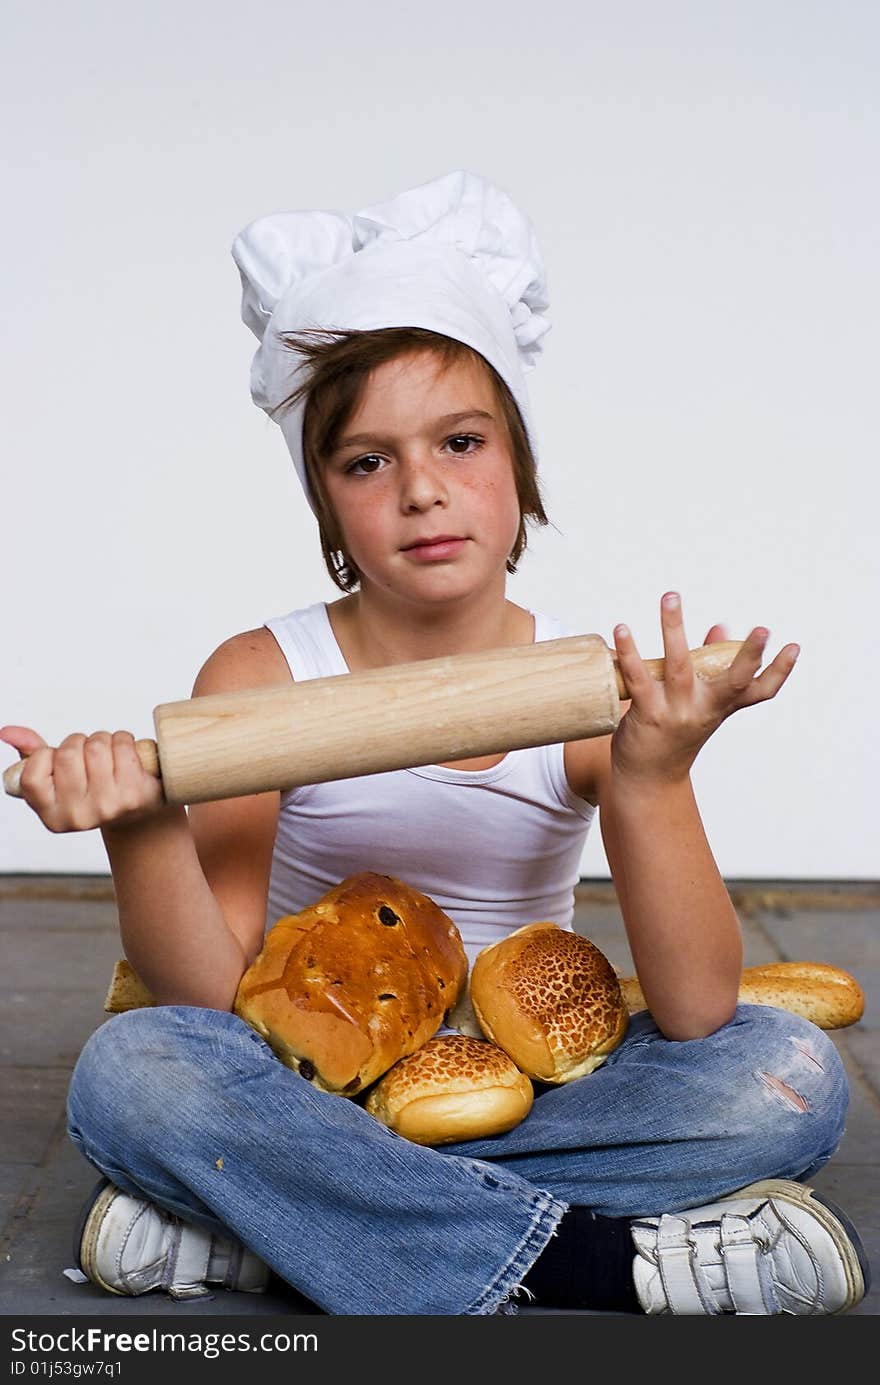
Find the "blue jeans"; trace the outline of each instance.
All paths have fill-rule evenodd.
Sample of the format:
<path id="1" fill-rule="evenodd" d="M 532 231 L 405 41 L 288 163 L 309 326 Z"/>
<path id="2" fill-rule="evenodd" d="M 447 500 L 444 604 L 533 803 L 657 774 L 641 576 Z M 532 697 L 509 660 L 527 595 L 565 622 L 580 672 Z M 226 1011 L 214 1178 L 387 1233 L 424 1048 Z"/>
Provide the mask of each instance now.
<path id="1" fill-rule="evenodd" d="M 616 1218 L 694 1207 L 765 1176 L 807 1179 L 831 1157 L 841 1138 L 849 1093 L 840 1058 L 827 1034 L 791 1013 L 764 1006 L 740 1006 L 733 1022 L 700 1041 L 665 1040 L 645 1012 L 632 1018 L 625 1040 L 593 1074 L 559 1087 L 536 1086 L 536 1100 L 526 1120 L 505 1135 L 430 1149 L 391 1133 L 353 1100 L 323 1093 L 283 1065 L 255 1032 L 231 1013 L 192 1007 L 157 1007 L 122 1013 L 100 1026 L 85 1044 L 72 1077 L 68 1101 L 69 1135 L 82 1154 L 120 1188 L 247 1246 L 298 1291 L 329 1314 L 486 1314 L 515 1311 L 521 1281 L 549 1240 L 570 1202 Z"/>

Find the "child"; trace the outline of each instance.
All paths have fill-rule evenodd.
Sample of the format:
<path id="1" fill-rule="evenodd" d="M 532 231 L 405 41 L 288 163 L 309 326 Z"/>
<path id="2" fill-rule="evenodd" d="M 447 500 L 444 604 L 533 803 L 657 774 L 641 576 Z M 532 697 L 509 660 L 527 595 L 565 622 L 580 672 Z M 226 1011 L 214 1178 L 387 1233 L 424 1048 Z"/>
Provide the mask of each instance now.
<path id="1" fill-rule="evenodd" d="M 112 1018 L 88 1039 L 73 1074 L 68 1103 L 70 1138 L 105 1177 L 82 1213 L 79 1260 L 92 1281 L 123 1295 L 161 1288 L 180 1298 L 204 1293 L 208 1284 L 260 1290 L 272 1270 L 329 1314 L 486 1314 L 515 1311 L 521 1295 L 545 1307 L 690 1314 L 829 1314 L 849 1310 L 867 1291 L 865 1255 L 852 1225 L 806 1185 L 839 1144 L 849 1095 L 842 1066 L 830 1038 L 808 1023 L 772 1007 L 736 1005 L 742 953 L 738 921 L 704 834 L 688 775 L 699 749 L 729 714 L 774 697 L 791 673 L 799 648 L 787 644 L 759 674 L 767 629 L 754 628 L 727 673 L 708 683 L 693 677 L 679 596 L 669 591 L 659 607 L 666 682 L 649 679 L 628 628 L 617 625 L 613 640 L 631 700 L 613 736 L 181 808 L 165 805 L 158 783 L 141 769 L 128 732 L 68 736 L 56 750 L 27 728 L 5 726 L 0 735 L 23 756 L 22 794 L 52 832 L 101 828 L 113 876 L 125 953 L 159 1004 Z M 526 546 L 526 521 L 544 523 L 524 378 L 546 329 L 543 264 L 529 223 L 502 191 L 471 173 L 452 173 L 356 215 L 299 211 L 252 223 L 232 248 L 244 285 L 243 316 L 261 340 L 252 371 L 252 396 L 281 425 L 319 526 L 326 564 L 343 597 L 282 616 L 223 642 L 199 670 L 192 696 L 520 644 L 571 633 L 505 598 L 506 577 Z M 261 947 L 266 923 L 307 906 L 344 877 L 365 868 L 398 876 L 433 898 L 458 924 L 469 955 L 528 922 L 551 920 L 570 928 L 582 845 L 596 808 L 632 954 L 650 1010 L 633 1018 L 624 1041 L 590 1077 L 539 1092 L 529 1116 L 509 1134 L 430 1150 L 394 1135 L 353 1101 L 320 1092 L 286 1068 L 231 1010 L 239 980 Z"/>

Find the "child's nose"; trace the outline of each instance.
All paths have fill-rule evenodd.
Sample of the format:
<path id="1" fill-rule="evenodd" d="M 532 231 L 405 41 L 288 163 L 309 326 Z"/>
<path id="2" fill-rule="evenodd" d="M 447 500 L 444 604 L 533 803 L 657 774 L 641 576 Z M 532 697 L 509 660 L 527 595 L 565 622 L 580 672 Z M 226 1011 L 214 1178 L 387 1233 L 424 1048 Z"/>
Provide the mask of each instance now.
<path id="1" fill-rule="evenodd" d="M 400 468 L 401 486 L 401 503 L 404 508 L 422 509 L 434 504 L 445 502 L 447 495 L 446 484 L 441 469 L 432 458 L 414 458 L 406 460 Z"/>

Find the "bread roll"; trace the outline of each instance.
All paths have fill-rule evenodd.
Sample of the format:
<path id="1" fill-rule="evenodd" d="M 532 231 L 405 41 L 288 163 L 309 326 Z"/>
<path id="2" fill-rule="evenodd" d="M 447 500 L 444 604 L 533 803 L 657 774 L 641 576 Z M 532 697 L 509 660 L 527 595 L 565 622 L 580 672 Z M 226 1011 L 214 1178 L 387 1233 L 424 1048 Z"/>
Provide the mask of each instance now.
<path id="1" fill-rule="evenodd" d="M 743 968 L 738 995 L 739 1003 L 768 1005 L 782 1008 L 799 1015 L 825 1030 L 846 1027 L 860 1021 L 864 1010 L 864 994 L 859 984 L 850 973 L 828 964 L 805 961 L 778 962 Z M 630 1013 L 646 1009 L 646 1002 L 637 978 L 622 978 L 620 982 Z"/>
<path id="2" fill-rule="evenodd" d="M 615 971 L 603 953 L 586 938 L 550 922 L 537 922 L 519 929 L 479 953 L 472 968 L 469 997 L 484 1034 L 507 1053 L 525 1074 L 547 1084 L 561 1084 L 592 1072 L 623 1039 L 628 1023 L 628 1012 Z"/>
<path id="3" fill-rule="evenodd" d="M 415 1053 L 396 1063 L 366 1095 L 365 1109 L 386 1126 L 415 1143 L 432 1146 L 504 1133 L 518 1124 L 528 1114 L 534 1100 L 531 1081 L 500 1048 L 489 1042 L 457 1033 L 433 1037 Z"/>
<path id="4" fill-rule="evenodd" d="M 282 917 L 268 932 L 263 949 L 239 982 L 233 1010 L 262 1036 L 282 1061 L 324 1091 L 354 1096 L 434 1035 L 463 989 L 467 974 L 467 959 L 456 924 L 429 898 L 394 877 L 365 871 L 344 880 L 300 914 Z"/>

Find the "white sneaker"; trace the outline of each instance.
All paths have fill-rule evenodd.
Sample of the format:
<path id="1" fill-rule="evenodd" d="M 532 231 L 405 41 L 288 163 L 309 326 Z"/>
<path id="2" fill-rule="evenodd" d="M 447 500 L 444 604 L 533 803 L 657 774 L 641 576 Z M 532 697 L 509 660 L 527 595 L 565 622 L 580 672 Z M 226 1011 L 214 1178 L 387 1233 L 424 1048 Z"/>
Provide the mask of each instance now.
<path id="1" fill-rule="evenodd" d="M 207 1284 L 214 1283 L 226 1289 L 257 1293 L 266 1290 L 270 1269 L 235 1239 L 221 1240 L 204 1229 L 186 1222 L 146 1200 L 133 1198 L 102 1178 L 87 1201 L 81 1213 L 74 1240 L 74 1257 L 82 1273 L 97 1286 L 120 1295 L 138 1295 L 160 1288 L 176 1300 L 211 1296 Z"/>
<path id="2" fill-rule="evenodd" d="M 752 1184 L 709 1205 L 655 1217 L 638 1218 L 630 1225 L 636 1249 L 633 1281 L 644 1313 L 769 1315 L 776 1314 L 819 1315 L 844 1313 L 862 1299 L 871 1283 L 868 1262 L 858 1233 L 842 1212 L 803 1184 L 786 1180 L 769 1180 Z"/>

